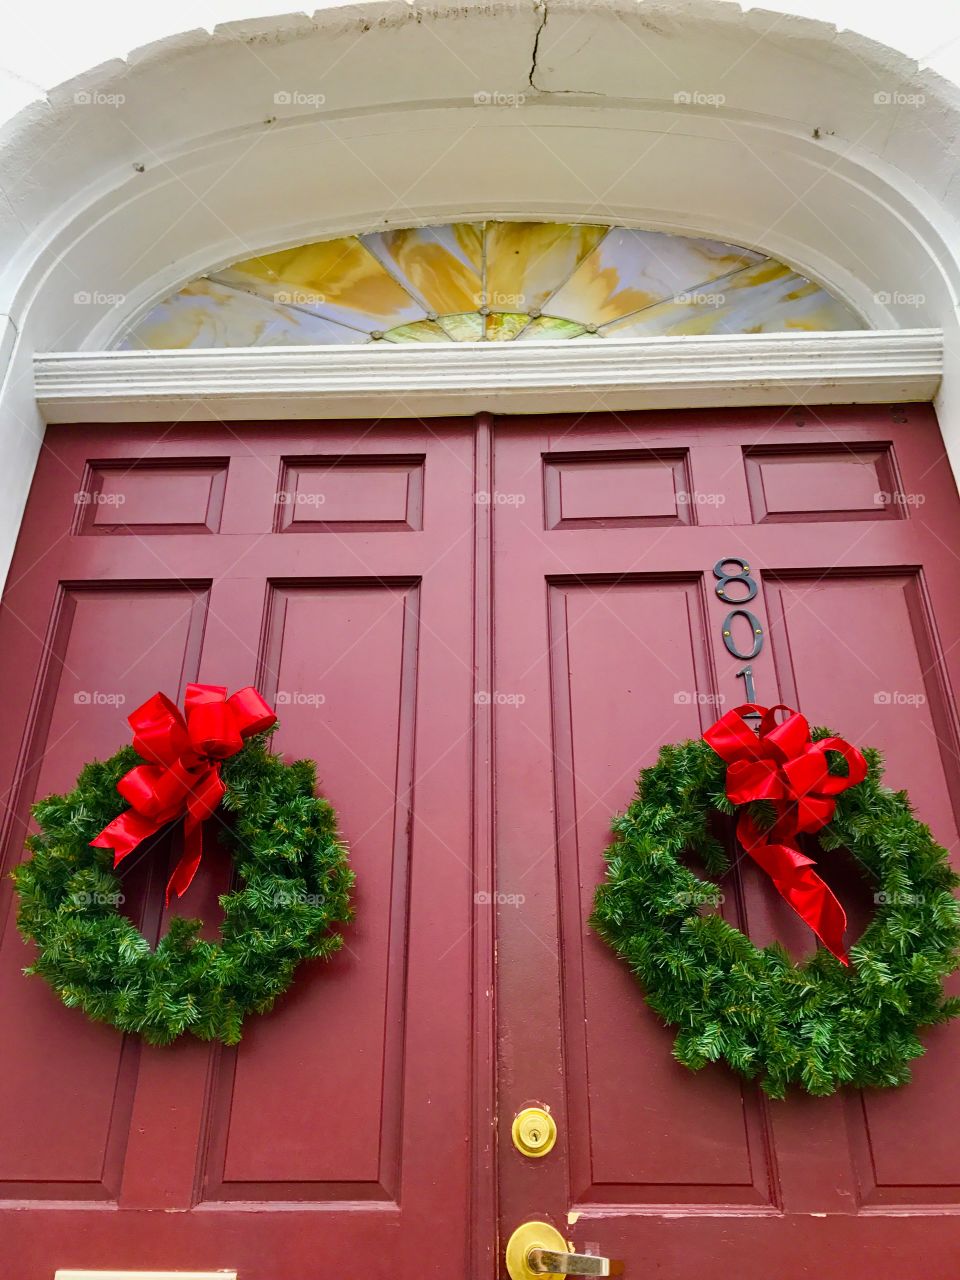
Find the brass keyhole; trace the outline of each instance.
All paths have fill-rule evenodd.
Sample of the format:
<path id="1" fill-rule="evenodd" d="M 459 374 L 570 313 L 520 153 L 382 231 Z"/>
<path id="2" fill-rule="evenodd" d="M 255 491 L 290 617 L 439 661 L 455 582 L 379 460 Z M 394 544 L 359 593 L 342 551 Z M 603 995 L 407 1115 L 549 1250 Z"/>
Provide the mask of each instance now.
<path id="1" fill-rule="evenodd" d="M 557 1136 L 557 1125 L 547 1107 L 536 1106 L 523 1109 L 515 1116 L 512 1127 L 512 1139 L 517 1150 L 527 1157 L 538 1158 L 547 1154 L 554 1146 Z"/>

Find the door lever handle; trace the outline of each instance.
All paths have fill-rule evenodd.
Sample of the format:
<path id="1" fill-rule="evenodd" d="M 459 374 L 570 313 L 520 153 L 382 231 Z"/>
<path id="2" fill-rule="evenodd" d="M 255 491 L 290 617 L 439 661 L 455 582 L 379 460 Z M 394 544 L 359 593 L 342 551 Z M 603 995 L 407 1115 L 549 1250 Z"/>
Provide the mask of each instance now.
<path id="1" fill-rule="evenodd" d="M 548 1223 L 534 1221 L 525 1223 L 515 1229 L 506 1246 L 505 1257 L 507 1271 L 512 1280 L 530 1280 L 538 1276 L 574 1276 L 605 1277 L 623 1274 L 623 1263 L 601 1256 L 573 1252 L 559 1231 Z"/>
<path id="2" fill-rule="evenodd" d="M 528 1251 L 527 1261 L 531 1271 L 537 1275 L 569 1275 L 601 1277 L 623 1274 L 623 1263 L 601 1256 L 566 1252 L 562 1252 L 541 1248 L 533 1248 Z"/>

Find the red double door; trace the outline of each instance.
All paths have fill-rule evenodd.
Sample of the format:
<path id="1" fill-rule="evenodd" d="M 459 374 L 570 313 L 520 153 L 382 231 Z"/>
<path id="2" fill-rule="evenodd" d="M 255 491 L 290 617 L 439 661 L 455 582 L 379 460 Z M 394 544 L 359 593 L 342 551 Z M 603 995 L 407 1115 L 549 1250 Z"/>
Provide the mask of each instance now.
<path id="1" fill-rule="evenodd" d="M 65 1008 L 39 979 L 25 980 L 9 879 L 0 887 L 0 1274 L 16 1280 L 51 1280 L 57 1268 L 236 1271 L 242 1280 L 292 1280 L 311 1275 L 414 1280 L 503 1275 L 503 1241 L 524 1220 L 551 1220 L 579 1247 L 625 1260 L 627 1276 L 892 1278 L 952 1274 L 960 1259 L 960 1037 L 948 1027 L 930 1033 L 912 1085 L 901 1090 L 772 1103 L 719 1066 L 691 1075 L 671 1058 L 672 1034 L 649 1012 L 631 975 L 586 926 L 612 814 L 629 804 L 636 774 L 665 743 L 700 734 L 720 705 L 741 702 L 748 664 L 761 702 L 784 702 L 887 755 L 888 773 L 950 848 L 957 847 L 960 510 L 932 411 L 919 407 L 414 423 L 51 429 L 41 460 L 0 618 L 5 866 L 19 860 L 33 798 L 70 788 L 81 764 L 128 741 L 125 716 L 157 688 L 179 697 L 188 681 L 258 686 L 280 711 L 279 751 L 316 759 L 321 789 L 336 806 L 357 874 L 356 920 L 333 961 L 304 966 L 272 1015 L 251 1019 L 236 1050 L 187 1041 L 153 1049 Z M 810 939 L 749 864 L 729 884 L 724 910 L 758 942 L 780 937 L 800 955 Z M 124 880 L 125 909 L 154 937 L 165 928 L 162 856 L 138 860 Z M 530 1160 L 511 1144 L 512 1116 L 531 1102 L 550 1106 L 560 1137 L 548 1157 Z M 749 611 L 725 627 L 713 566 L 740 558 L 759 587 Z M 204 918 L 213 937 L 230 867 L 212 858 L 176 911 Z"/>

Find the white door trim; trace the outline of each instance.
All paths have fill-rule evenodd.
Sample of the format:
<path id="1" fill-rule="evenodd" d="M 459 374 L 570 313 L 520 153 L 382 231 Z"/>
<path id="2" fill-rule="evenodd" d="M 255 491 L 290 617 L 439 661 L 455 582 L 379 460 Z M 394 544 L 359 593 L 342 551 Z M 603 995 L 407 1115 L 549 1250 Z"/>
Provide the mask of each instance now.
<path id="1" fill-rule="evenodd" d="M 128 352 L 80 352 L 39 354 L 34 362 L 37 402 L 47 422 L 191 421 L 436 416 L 480 411 L 535 412 L 685 408 L 790 404 L 882 403 L 932 400 L 939 387 L 943 365 L 943 335 L 940 329 L 670 337 L 618 341 L 607 339 L 544 342 L 420 344 Z"/>

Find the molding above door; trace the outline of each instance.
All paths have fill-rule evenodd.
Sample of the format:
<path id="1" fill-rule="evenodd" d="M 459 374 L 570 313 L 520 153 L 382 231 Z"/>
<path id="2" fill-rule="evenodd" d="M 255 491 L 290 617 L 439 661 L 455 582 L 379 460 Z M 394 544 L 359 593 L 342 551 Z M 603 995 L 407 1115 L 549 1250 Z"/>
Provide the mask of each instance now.
<path id="1" fill-rule="evenodd" d="M 928 401 L 937 393 L 943 370 L 943 334 L 941 329 L 667 337 L 625 340 L 400 345 L 374 344 L 357 347 L 283 347 L 169 351 L 55 352 L 35 356 L 36 399 L 46 422 L 191 421 L 435 416 L 489 411 L 531 413 L 805 404 L 840 404 Z"/>

